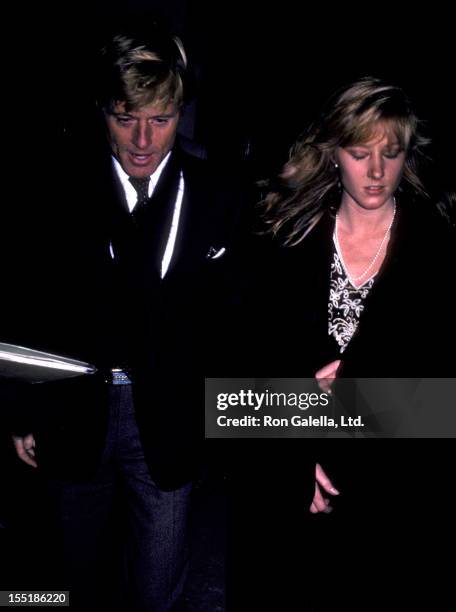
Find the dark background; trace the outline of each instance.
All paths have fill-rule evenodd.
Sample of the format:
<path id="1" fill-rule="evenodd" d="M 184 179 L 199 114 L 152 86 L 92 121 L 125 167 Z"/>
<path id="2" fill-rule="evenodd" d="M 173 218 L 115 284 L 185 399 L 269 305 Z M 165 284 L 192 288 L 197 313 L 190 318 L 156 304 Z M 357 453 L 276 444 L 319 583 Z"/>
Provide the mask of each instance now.
<path id="1" fill-rule="evenodd" d="M 22 155 L 20 163 L 12 159 L 16 171 L 30 163 L 30 144 L 42 146 L 46 154 L 39 164 L 51 164 L 64 126 L 81 134 L 88 125 L 86 118 L 91 111 L 90 86 L 91 54 L 113 24 L 134 17 L 145 23 L 156 15 L 182 37 L 197 79 L 197 99 L 189 108 L 182 126 L 182 133 L 204 145 L 212 157 L 218 157 L 227 164 L 247 159 L 257 176 L 265 176 L 279 167 L 296 137 L 314 116 L 328 96 L 343 84 L 365 75 L 379 76 L 397 83 L 410 95 L 433 140 L 432 155 L 436 162 L 437 182 L 453 184 L 453 144 L 455 140 L 452 31 L 450 14 L 431 6 L 409 8 L 396 3 L 360 8 L 344 3 L 334 7 L 323 3 L 233 1 L 208 3 L 196 0 L 124 1 L 99 0 L 93 3 L 69 2 L 55 9 L 40 4 L 31 9 L 22 5 L 6 16 L 3 27 L 19 41 L 5 53 L 4 66 L 12 78 L 3 101 L 13 110 L 19 102 L 24 108 L 22 125 L 14 124 L 14 130 L 24 130 L 20 144 L 13 134 L 12 141 Z"/>

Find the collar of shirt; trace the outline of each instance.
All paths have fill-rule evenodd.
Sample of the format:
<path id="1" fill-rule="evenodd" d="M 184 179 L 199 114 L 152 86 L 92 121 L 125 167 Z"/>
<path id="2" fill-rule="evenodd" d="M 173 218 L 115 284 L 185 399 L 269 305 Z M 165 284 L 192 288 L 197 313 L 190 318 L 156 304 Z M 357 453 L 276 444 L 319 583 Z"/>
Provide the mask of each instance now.
<path id="1" fill-rule="evenodd" d="M 124 170 L 116 158 L 112 155 L 113 165 L 115 170 L 124 190 L 129 212 L 132 212 L 137 202 L 137 193 L 133 186 L 129 180 L 129 175 Z M 151 197 L 157 184 L 161 174 L 169 159 L 171 154 L 171 150 L 161 162 L 153 174 L 151 175 L 149 185 L 148 192 L 149 198 Z"/>

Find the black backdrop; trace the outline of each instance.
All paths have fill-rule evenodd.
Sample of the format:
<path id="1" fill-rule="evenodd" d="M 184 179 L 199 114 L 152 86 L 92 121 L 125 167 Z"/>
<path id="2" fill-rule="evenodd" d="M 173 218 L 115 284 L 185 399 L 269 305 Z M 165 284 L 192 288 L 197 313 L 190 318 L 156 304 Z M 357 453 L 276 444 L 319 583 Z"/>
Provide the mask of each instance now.
<path id="1" fill-rule="evenodd" d="M 292 142 L 313 117 L 329 94 L 347 81 L 368 74 L 389 79 L 404 87 L 414 102 L 433 140 L 432 153 L 440 181 L 453 186 L 453 144 L 455 138 L 451 16 L 431 6 L 415 9 L 384 3 L 380 7 L 368 6 L 358 8 L 344 3 L 335 7 L 320 2 L 302 3 L 286 0 L 270 4 L 236 0 L 227 2 L 207 3 L 196 0 L 128 0 L 111 2 L 100 0 L 92 3 L 71 2 L 57 9 L 41 5 L 32 9 L 22 5 L 6 14 L 3 28 L 18 41 L 5 49 L 3 65 L 11 79 L 3 101 L 11 108 L 20 103 L 28 117 L 22 127 L 24 139 L 32 130 L 35 138 L 50 153 L 50 162 L 64 124 L 82 133 L 87 127 L 86 115 L 91 112 L 90 85 L 91 54 L 111 25 L 134 16 L 145 22 L 157 15 L 182 37 L 197 76 L 197 96 L 184 121 L 183 132 L 205 145 L 211 154 L 228 163 L 248 157 L 260 175 L 268 174 L 282 163 Z"/>

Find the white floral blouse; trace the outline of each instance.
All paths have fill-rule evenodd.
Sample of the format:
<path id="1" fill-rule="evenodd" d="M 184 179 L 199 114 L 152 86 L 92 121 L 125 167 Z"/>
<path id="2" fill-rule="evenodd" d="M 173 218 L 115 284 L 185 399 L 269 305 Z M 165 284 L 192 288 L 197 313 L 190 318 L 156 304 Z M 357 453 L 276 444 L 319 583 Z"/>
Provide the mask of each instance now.
<path id="1" fill-rule="evenodd" d="M 333 262 L 331 263 L 330 280 L 330 291 L 328 307 L 328 334 L 333 337 L 338 345 L 341 353 L 343 353 L 347 347 L 358 326 L 361 315 L 364 310 L 364 302 L 374 284 L 375 274 L 358 288 L 352 284 L 343 266 L 336 249 L 334 249 Z"/>

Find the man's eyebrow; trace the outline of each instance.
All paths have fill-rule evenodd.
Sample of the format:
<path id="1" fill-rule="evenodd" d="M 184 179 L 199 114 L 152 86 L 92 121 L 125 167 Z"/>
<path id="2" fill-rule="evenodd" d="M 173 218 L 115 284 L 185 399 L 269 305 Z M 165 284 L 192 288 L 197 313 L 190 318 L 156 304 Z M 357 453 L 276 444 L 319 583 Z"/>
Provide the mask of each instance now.
<path id="1" fill-rule="evenodd" d="M 157 113 L 149 116 L 148 118 L 171 118 L 175 116 L 176 116 L 177 112 L 175 110 L 174 112 L 166 113 Z M 111 114 L 116 117 L 122 116 L 126 117 L 137 118 L 133 114 L 126 111 L 122 111 L 118 112 L 114 110 Z"/>

